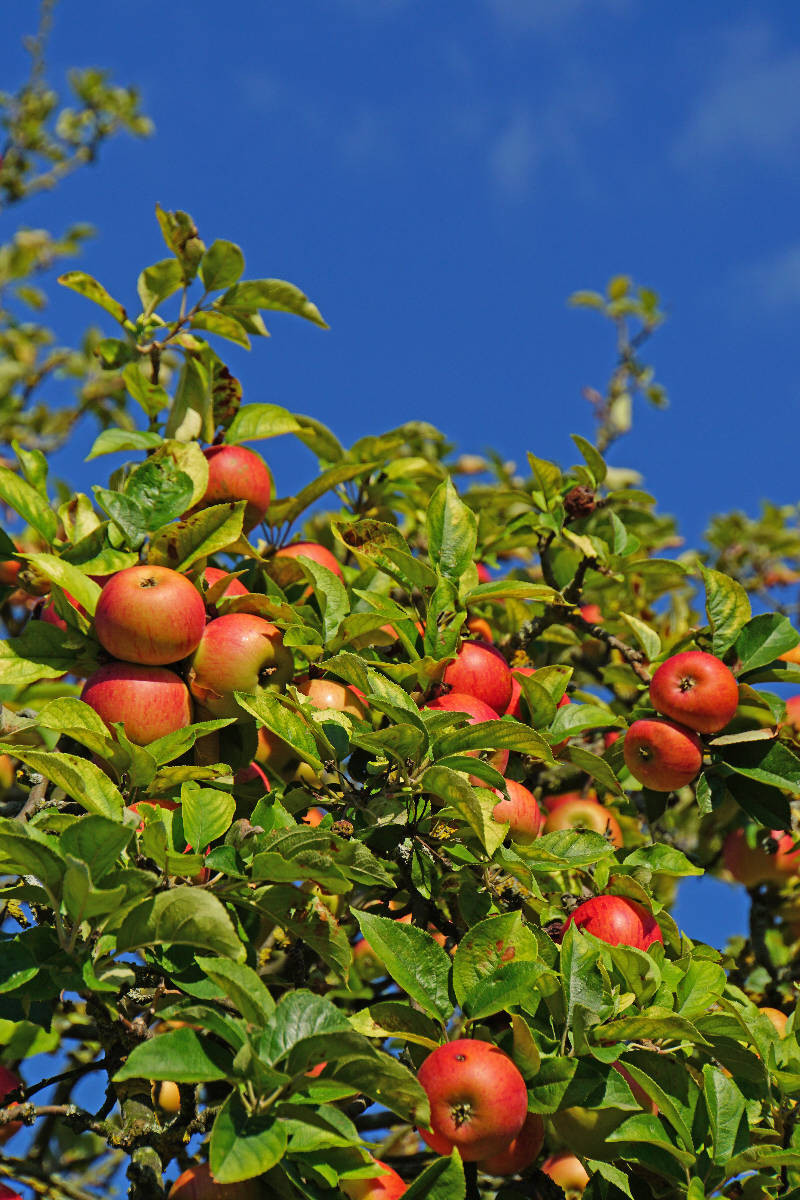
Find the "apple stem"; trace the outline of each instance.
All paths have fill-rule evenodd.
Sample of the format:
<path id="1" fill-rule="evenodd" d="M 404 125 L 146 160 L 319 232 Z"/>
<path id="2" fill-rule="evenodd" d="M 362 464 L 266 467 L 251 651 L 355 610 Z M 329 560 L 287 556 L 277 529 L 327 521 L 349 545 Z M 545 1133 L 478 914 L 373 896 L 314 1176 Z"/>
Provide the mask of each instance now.
<path id="1" fill-rule="evenodd" d="M 466 1186 L 465 1200 L 481 1200 L 478 1184 L 478 1167 L 476 1162 L 466 1162 L 464 1165 L 464 1170 Z"/>

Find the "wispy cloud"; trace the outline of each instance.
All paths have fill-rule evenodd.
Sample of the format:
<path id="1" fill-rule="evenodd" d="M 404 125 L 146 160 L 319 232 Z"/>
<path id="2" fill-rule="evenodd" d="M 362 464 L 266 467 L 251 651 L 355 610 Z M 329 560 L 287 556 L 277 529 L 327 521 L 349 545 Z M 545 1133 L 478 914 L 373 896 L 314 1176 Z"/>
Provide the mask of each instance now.
<path id="1" fill-rule="evenodd" d="M 488 0 L 490 8 L 501 23 L 517 31 L 544 33 L 560 31 L 580 17 L 597 13 L 615 15 L 620 15 L 632 8 L 632 0 Z"/>
<path id="2" fill-rule="evenodd" d="M 796 310 L 800 305 L 800 242 L 789 245 L 757 262 L 745 265 L 735 273 L 727 289 L 728 296 L 735 300 L 737 310 L 749 311 L 754 303 L 762 309 L 774 315 L 787 310 Z"/>
<path id="3" fill-rule="evenodd" d="M 541 146 L 534 129 L 532 117 L 526 112 L 515 112 L 495 138 L 488 151 L 488 163 L 491 176 L 498 189 L 509 199 L 520 199 L 527 192 L 533 173 L 541 154 Z"/>
<path id="4" fill-rule="evenodd" d="M 682 167 L 692 167 L 712 159 L 748 157 L 752 159 L 775 162 L 786 158 L 794 170 L 800 131 L 800 52 L 782 46 L 767 25 L 760 24 L 718 34 L 707 48 L 707 61 L 713 65 L 706 73 L 707 81 L 673 147 L 673 159 Z"/>

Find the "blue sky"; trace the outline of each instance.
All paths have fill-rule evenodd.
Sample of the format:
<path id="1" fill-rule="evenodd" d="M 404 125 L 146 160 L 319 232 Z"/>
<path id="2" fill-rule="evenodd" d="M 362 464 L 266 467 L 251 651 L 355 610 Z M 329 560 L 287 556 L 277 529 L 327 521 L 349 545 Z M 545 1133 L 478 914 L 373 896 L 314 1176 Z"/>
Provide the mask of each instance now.
<path id="1" fill-rule="evenodd" d="M 90 220 L 99 230 L 80 263 L 132 307 L 138 270 L 166 253 L 153 216 L 154 202 L 191 211 L 206 242 L 225 236 L 243 245 L 250 275 L 287 277 L 308 292 L 333 326 L 328 333 L 277 314 L 269 323 L 274 338 L 251 351 L 224 350 L 250 401 L 276 402 L 327 421 L 345 442 L 416 417 L 437 423 L 466 452 L 495 447 L 505 456 L 524 461 L 524 451 L 573 462 L 570 431 L 591 435 L 591 417 L 581 389 L 604 384 L 613 362 L 612 338 L 597 315 L 567 308 L 567 295 L 622 271 L 660 292 L 671 318 L 652 344 L 651 358 L 672 399 L 668 413 L 639 408 L 634 432 L 612 451 L 612 462 L 644 471 L 646 484 L 695 541 L 712 513 L 738 506 L 754 513 L 761 498 L 796 502 L 797 317 L 800 306 L 800 172 L 800 31 L 789 3 L 646 4 L 643 0 L 466 0 L 457 6 L 409 0 L 309 0 L 303 5 L 175 0 L 169 5 L 142 0 L 133 9 L 98 0 L 58 5 L 50 55 L 51 78 L 58 83 L 69 65 L 106 65 L 119 81 L 138 84 L 158 132 L 147 142 L 120 139 L 106 149 L 97 167 L 78 174 L 52 194 L 1 214 L 3 239 L 21 222 L 58 231 L 74 220 Z M 4 0 L 0 70 L 6 87 L 16 86 L 26 69 L 19 38 L 31 29 L 32 0 Z M 313 471 L 308 453 L 285 438 L 263 446 L 282 495 L 298 490 Z M 63 342 L 74 340 L 96 311 L 71 293 L 61 293 L 49 312 Z M 91 483 L 80 462 L 94 435 L 87 428 L 55 467 L 80 487 Z"/>

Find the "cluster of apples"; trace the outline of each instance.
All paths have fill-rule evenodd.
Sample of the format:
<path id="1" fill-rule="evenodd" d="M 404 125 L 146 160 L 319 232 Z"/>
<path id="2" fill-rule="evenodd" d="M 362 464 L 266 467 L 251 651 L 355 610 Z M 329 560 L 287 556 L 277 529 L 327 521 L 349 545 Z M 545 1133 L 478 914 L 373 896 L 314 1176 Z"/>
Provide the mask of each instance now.
<path id="1" fill-rule="evenodd" d="M 719 733 L 732 720 L 739 702 L 738 685 L 731 671 L 718 657 L 702 651 L 686 651 L 670 657 L 658 667 L 650 684 L 650 701 L 660 717 L 639 719 L 633 722 L 625 735 L 624 754 L 626 765 L 633 776 L 650 790 L 669 792 L 691 783 L 701 770 L 704 747 L 698 734 L 709 735 Z"/>

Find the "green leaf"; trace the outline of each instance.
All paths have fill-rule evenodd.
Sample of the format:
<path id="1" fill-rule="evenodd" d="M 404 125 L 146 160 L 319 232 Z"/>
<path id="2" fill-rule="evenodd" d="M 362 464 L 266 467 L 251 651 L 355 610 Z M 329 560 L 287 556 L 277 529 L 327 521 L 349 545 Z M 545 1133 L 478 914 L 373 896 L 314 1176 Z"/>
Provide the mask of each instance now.
<path id="1" fill-rule="evenodd" d="M 735 643 L 735 650 L 741 662 L 741 674 L 767 665 L 798 644 L 798 635 L 788 618 L 774 613 L 764 613 L 752 618 L 743 626 Z"/>
<path id="2" fill-rule="evenodd" d="M 0 640 L 0 684 L 13 686 L 18 688 L 39 680 L 59 678 L 66 673 L 74 671 L 81 661 L 85 666 L 87 675 L 97 663 L 90 654 L 84 655 L 83 650 L 90 651 L 90 645 L 72 630 L 67 634 L 44 621 L 30 621 L 19 637 Z"/>
<path id="3" fill-rule="evenodd" d="M 430 1111 L 427 1096 L 413 1073 L 395 1058 L 388 1054 L 373 1052 L 368 1056 L 360 1056 L 337 1061 L 331 1073 L 336 1080 L 350 1082 L 356 1091 L 360 1092 L 410 1123 L 425 1127 L 430 1123 Z"/>
<path id="4" fill-rule="evenodd" d="M 376 916 L 368 912 L 352 910 L 363 935 L 396 983 L 431 1016 L 440 1020 L 448 1020 L 453 1007 L 449 991 L 450 958 L 427 932 L 412 925 L 401 924 L 390 919 Z"/>
<path id="5" fill-rule="evenodd" d="M 207 1036 L 199 1036 L 193 1029 L 186 1027 L 160 1034 L 135 1046 L 122 1066 L 114 1076 L 114 1083 L 130 1079 L 173 1080 L 177 1083 L 196 1083 L 213 1082 L 229 1078 L 232 1073 L 232 1065 L 229 1049 L 221 1047 Z"/>
<path id="6" fill-rule="evenodd" d="M 236 692 L 235 696 L 240 706 L 256 718 L 260 725 L 264 725 L 289 745 L 304 760 L 317 770 L 322 770 L 322 763 L 317 750 L 317 745 L 312 731 L 307 721 L 300 714 L 285 706 L 276 694 L 263 690 L 257 696 Z"/>
<path id="7" fill-rule="evenodd" d="M 599 451 L 590 443 L 580 435 L 572 434 L 570 436 L 583 457 L 592 476 L 596 488 L 606 479 L 607 470 L 605 462 Z"/>
<path id="8" fill-rule="evenodd" d="M 117 947 L 119 952 L 156 945 L 167 947 L 174 945 L 187 945 L 196 950 L 206 950 L 241 962 L 245 956 L 245 949 L 235 931 L 229 915 L 218 899 L 209 892 L 188 886 L 181 886 L 160 893 L 138 904 L 125 918 L 117 934 Z"/>
<path id="9" fill-rule="evenodd" d="M 52 782 L 86 810 L 113 819 L 121 818 L 124 806 L 121 794 L 108 777 L 98 766 L 84 758 L 62 752 L 51 753 L 27 747 L 0 743 L 0 753 L 7 753 L 17 758 Z"/>
<path id="10" fill-rule="evenodd" d="M 643 867 L 654 873 L 667 874 L 679 877 L 705 874 L 703 868 L 692 864 L 682 851 L 674 847 L 661 843 L 640 847 L 626 856 L 623 863 L 626 868 Z"/>
<path id="11" fill-rule="evenodd" d="M 247 1022 L 262 1029 L 275 1011 L 275 1004 L 263 981 L 254 970 L 243 962 L 235 962 L 228 958 L 210 958 L 198 957 L 196 961 L 201 970 L 211 979 L 232 1002 Z"/>
<path id="12" fill-rule="evenodd" d="M 208 374 L 203 365 L 195 357 L 185 360 L 180 374 L 176 391 L 164 432 L 165 436 L 183 442 L 190 442 L 199 438 L 210 442 L 214 435 L 213 407 Z"/>
<path id="13" fill-rule="evenodd" d="M 546 585 L 522 580 L 509 579 L 507 580 L 498 580 L 478 585 L 469 592 L 467 598 L 471 603 L 486 602 L 502 602 L 512 599 L 534 602 L 552 603 L 560 599 L 558 592 Z"/>
<path id="14" fill-rule="evenodd" d="M 260 403 L 247 405 L 239 409 L 225 435 L 225 443 L 236 444 L 247 441 L 262 440 L 284 434 L 296 432 L 301 428 L 295 417 L 287 409 L 275 404 Z"/>
<path id="15" fill-rule="evenodd" d="M 58 283 L 77 292 L 101 307 L 111 315 L 122 325 L 127 319 L 126 310 L 118 301 L 114 300 L 102 285 L 91 276 L 82 271 L 75 270 L 64 273 L 57 278 Z"/>
<path id="16" fill-rule="evenodd" d="M 199 269 L 199 273 L 207 291 L 212 291 L 230 287 L 239 280 L 244 269 L 244 256 L 239 246 L 231 242 L 217 239 L 209 246 L 202 258 Z"/>
<path id="17" fill-rule="evenodd" d="M 310 1037 L 327 1033 L 338 1034 L 350 1030 L 346 1015 L 332 1002 L 305 989 L 296 989 L 283 996 L 272 1013 L 259 1044 L 259 1055 L 265 1063 L 274 1066 L 280 1062 L 301 1042 Z"/>
<path id="18" fill-rule="evenodd" d="M 49 545 L 57 536 L 58 522 L 56 514 L 36 488 L 7 467 L 0 466 L 0 502 L 13 510 L 38 532 Z"/>
<path id="19" fill-rule="evenodd" d="M 165 565 L 183 573 L 199 559 L 209 557 L 231 545 L 241 536 L 246 501 L 211 506 L 161 531 L 151 542 L 148 554 L 148 563 L 160 565 Z"/>
<path id="20" fill-rule="evenodd" d="M 748 1131 L 745 1116 L 745 1098 L 736 1083 L 719 1069 L 709 1064 L 704 1064 L 703 1069 L 705 1107 L 709 1118 L 714 1149 L 713 1162 L 724 1165 L 736 1152 L 746 1148 L 749 1140 L 747 1136 Z M 744 1119 L 744 1130 L 739 1128 Z"/>
<path id="21" fill-rule="evenodd" d="M 549 731 L 556 742 L 590 729 L 625 728 L 625 719 L 618 716 L 609 709 L 594 705 L 573 703 L 559 708 Z"/>
<path id="22" fill-rule="evenodd" d="M 477 517 L 460 498 L 451 480 L 447 478 L 435 490 L 429 501 L 426 520 L 429 556 L 442 575 L 456 583 L 473 561 L 477 542 Z"/>
<path id="23" fill-rule="evenodd" d="M 61 882 L 65 870 L 66 864 L 57 851 L 44 841 L 22 832 L 26 828 L 18 823 L 4 819 L 0 825 L 0 869 L 5 874 L 30 875 L 41 881 L 45 888 L 57 899 L 60 894 Z"/>
<path id="24" fill-rule="evenodd" d="M 365 1036 L 384 1040 L 389 1037 L 401 1038 L 412 1043 L 424 1046 L 433 1051 L 440 1043 L 441 1031 L 433 1021 L 410 1004 L 397 1001 L 381 1001 L 354 1014 L 350 1019 L 351 1027 Z"/>
<path id="25" fill-rule="evenodd" d="M 571 1025 L 576 1005 L 595 1014 L 600 1014 L 605 1002 L 603 981 L 597 966 L 598 956 L 598 948 L 582 935 L 574 925 L 570 924 L 564 934 L 561 947 L 561 966 L 567 1010 L 567 1021 Z"/>
<path id="26" fill-rule="evenodd" d="M 560 500 L 562 481 L 561 471 L 554 463 L 538 458 L 529 452 L 527 456 L 536 490 L 540 493 L 543 501 L 543 507 L 550 512 Z"/>
<path id="27" fill-rule="evenodd" d="M 77 602 L 83 606 L 89 614 L 93 616 L 101 591 L 100 586 L 80 569 L 68 563 L 63 559 L 53 555 L 41 554 L 30 554 L 25 556 L 37 572 L 71 594 Z"/>
<path id="28" fill-rule="evenodd" d="M 325 566 L 301 554 L 296 560 L 311 583 L 319 602 L 323 618 L 323 635 L 326 642 L 333 638 L 344 618 L 351 609 L 346 589 L 336 574 Z"/>
<path id="29" fill-rule="evenodd" d="M 501 1011 L 510 1012 L 513 1006 L 531 1003 L 531 998 L 538 990 L 538 980 L 549 971 L 542 963 L 526 962 L 511 962 L 498 968 L 495 973 L 483 979 L 464 997 L 463 1008 L 466 1015 L 473 1021 L 482 1020 Z"/>
<path id="30" fill-rule="evenodd" d="M 420 781 L 420 786 L 426 791 L 442 800 L 460 817 L 467 823 L 476 835 L 487 854 L 491 856 L 507 835 L 507 824 L 493 819 L 493 811 L 498 802 L 498 796 L 483 789 L 473 787 L 462 774 L 441 763 L 437 763 L 426 770 Z"/>
<path id="31" fill-rule="evenodd" d="M 454 1148 L 449 1159 L 439 1158 L 429 1165 L 403 1193 L 404 1200 L 465 1200 L 466 1188 L 463 1165 L 460 1154 Z"/>
<path id="32" fill-rule="evenodd" d="M 657 658 L 661 651 L 661 640 L 657 632 L 639 618 L 621 611 L 618 615 L 625 621 L 646 657 L 651 661 Z"/>
<path id="33" fill-rule="evenodd" d="M 222 312 L 215 311 L 201 312 L 195 314 L 190 323 L 190 328 L 217 335 L 246 348 L 251 346 L 250 340 L 242 325 L 234 317 Z"/>
<path id="34" fill-rule="evenodd" d="M 578 746 L 568 745 L 561 753 L 561 758 L 565 759 L 597 781 L 602 787 L 618 796 L 623 795 L 623 790 L 612 768 L 605 759 Z"/>
<path id="35" fill-rule="evenodd" d="M 165 243 L 181 264 L 183 280 L 188 283 L 195 278 L 205 247 L 198 235 L 198 231 L 190 215 L 182 210 L 166 211 L 156 204 L 155 212 Z"/>
<path id="36" fill-rule="evenodd" d="M 307 485 L 295 496 L 276 500 L 271 503 L 266 518 L 269 524 L 276 526 L 285 522 L 292 523 L 309 507 L 326 493 L 339 485 L 363 474 L 367 474 L 375 467 L 374 463 L 353 463 L 341 462 L 324 471 Z"/>
<path id="37" fill-rule="evenodd" d="M 516 720 L 503 720 L 499 719 L 480 722 L 441 737 L 437 743 L 436 750 L 437 756 L 445 757 L 471 750 L 490 750 L 505 749 L 518 752 L 550 763 L 554 761 L 550 747 L 541 735 Z"/>
<path id="38" fill-rule="evenodd" d="M 702 567 L 700 569 L 706 591 L 706 611 L 712 631 L 712 650 L 716 656 L 721 657 L 735 642 L 741 630 L 751 616 L 750 601 L 743 586 L 723 573 Z"/>
<path id="39" fill-rule="evenodd" d="M 213 788 L 200 788 L 190 782 L 183 784 L 181 792 L 181 809 L 185 838 L 195 853 L 202 853 L 210 843 L 223 835 L 231 825 L 236 807 L 235 801 L 230 794 Z"/>
<path id="40" fill-rule="evenodd" d="M 154 448 L 162 444 L 163 439 L 159 433 L 140 431 L 128 431 L 120 429 L 106 429 L 95 440 L 85 461 L 107 454 L 133 450 L 145 450 Z"/>
<path id="41" fill-rule="evenodd" d="M 224 1102 L 214 1122 L 210 1140 L 210 1167 L 216 1183 L 221 1186 L 253 1178 L 269 1170 L 283 1157 L 287 1143 L 287 1133 L 279 1117 L 272 1113 L 258 1113 L 248 1114 L 238 1094 L 234 1092 Z"/>
<path id="42" fill-rule="evenodd" d="M 159 767 L 181 756 L 194 745 L 197 739 L 207 734 L 229 726 L 234 723 L 234 718 L 221 719 L 199 722 L 170 734 L 164 736 L 148 744 L 147 750 Z"/>
<path id="43" fill-rule="evenodd" d="M 171 404 L 171 398 L 164 388 L 149 381 L 143 373 L 138 363 L 130 363 L 122 370 L 122 377 L 127 390 L 132 397 L 142 408 L 149 418 L 156 416 Z"/>
<path id="44" fill-rule="evenodd" d="M 63 853 L 85 863 L 89 867 L 93 881 L 99 882 L 114 865 L 133 837 L 133 828 L 91 813 L 74 821 L 61 835 L 60 848 Z"/>
<path id="45" fill-rule="evenodd" d="M 316 306 L 294 285 L 285 281 L 276 279 L 248 280 L 236 284 L 225 293 L 220 302 L 225 306 L 238 307 L 251 310 L 264 309 L 288 312 L 302 317 L 324 328 L 328 327 Z"/>
<path id="46" fill-rule="evenodd" d="M 182 273 L 180 265 L 173 257 L 159 261 L 144 269 L 140 274 L 137 281 L 137 290 L 143 309 L 143 316 L 149 317 L 161 301 L 173 294 L 180 288 L 182 281 Z"/>
<path id="47" fill-rule="evenodd" d="M 766 742 L 757 741 L 724 746 L 724 764 L 738 774 L 767 786 L 791 791 L 796 795 L 800 790 L 800 760 L 784 743 L 772 741 Z"/>
<path id="48" fill-rule="evenodd" d="M 536 962 L 540 957 L 536 937 L 526 925 L 520 913 L 515 912 L 486 918 L 471 927 L 460 941 L 453 960 L 453 987 L 458 1004 L 462 1005 L 466 997 L 485 979 L 490 977 L 507 964 L 525 962 Z"/>

